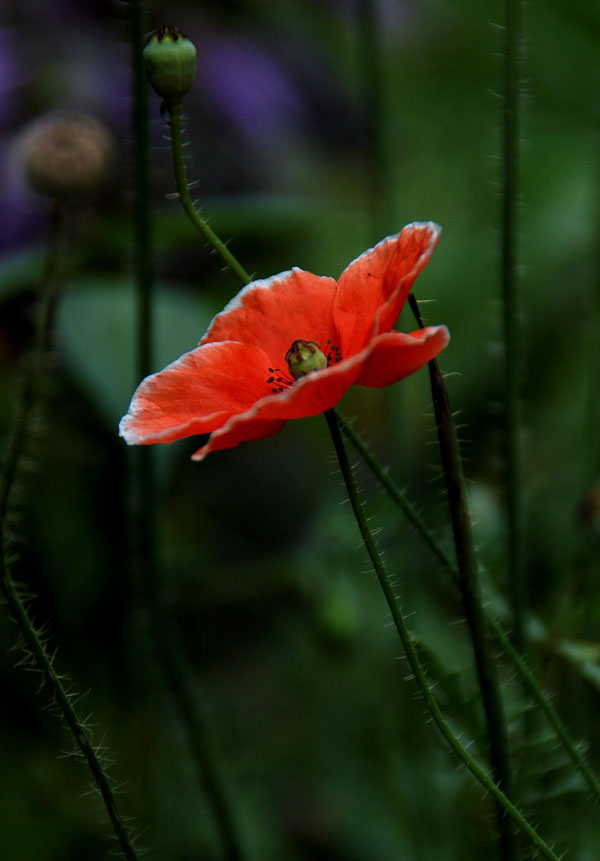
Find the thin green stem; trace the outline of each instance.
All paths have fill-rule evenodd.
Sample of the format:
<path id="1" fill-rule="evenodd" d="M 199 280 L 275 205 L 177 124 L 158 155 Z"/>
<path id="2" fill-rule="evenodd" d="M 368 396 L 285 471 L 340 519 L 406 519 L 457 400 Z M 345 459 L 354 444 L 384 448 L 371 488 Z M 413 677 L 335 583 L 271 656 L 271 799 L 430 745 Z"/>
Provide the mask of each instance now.
<path id="1" fill-rule="evenodd" d="M 575 744 L 557 713 L 549 701 L 544 695 L 535 677 L 515 648 L 501 626 L 492 614 L 488 612 L 487 619 L 490 628 L 506 654 L 518 671 L 521 678 L 543 711 L 561 743 L 567 751 L 573 762 L 584 778 L 597 799 L 600 800 L 600 781 L 589 766 Z"/>
<path id="2" fill-rule="evenodd" d="M 119 812 L 109 779 L 100 762 L 93 745 L 91 734 L 84 721 L 78 714 L 73 704 L 74 692 L 66 690 L 63 683 L 64 676 L 57 673 L 54 667 L 54 657 L 48 655 L 41 637 L 34 625 L 11 577 L 6 561 L 4 526 L 3 522 L 1 539 L 2 547 L 2 591 L 12 616 L 22 636 L 27 657 L 40 673 L 51 691 L 52 697 L 73 737 L 76 745 L 91 772 L 107 812 L 117 840 L 125 857 L 134 861 L 137 857 L 126 826 Z"/>
<path id="3" fill-rule="evenodd" d="M 181 127 L 181 103 L 169 106 L 169 118 L 171 134 L 171 145 L 177 189 L 182 205 L 192 223 L 204 238 L 209 242 L 230 268 L 245 285 L 251 281 L 250 276 L 198 212 L 195 207 L 190 195 L 186 177 L 183 155 Z"/>
<path id="4" fill-rule="evenodd" d="M 136 538 L 136 554 L 143 601 L 150 620 L 155 649 L 178 714 L 186 733 L 198 780 L 204 790 L 227 860 L 240 861 L 244 856 L 215 744 L 198 694 L 192 690 L 186 659 L 161 593 L 162 580 L 158 557 L 158 523 L 155 462 L 151 448 L 140 447 L 132 453 L 134 457 L 135 501 L 133 515 Z M 154 273 L 153 269 L 147 87 L 141 49 L 144 33 L 142 1 L 134 0 L 132 7 L 132 32 L 134 95 L 133 119 L 136 156 L 136 195 L 137 309 L 136 320 L 137 370 L 140 378 L 147 376 L 152 368 L 152 313 Z M 177 119 L 172 121 L 174 148 L 181 155 L 180 113 L 173 109 Z M 187 213 L 193 209 L 185 181 L 175 168 L 179 184 L 181 180 L 186 193 L 181 199 Z M 214 235 L 206 225 L 205 236 L 213 241 Z"/>
<path id="5" fill-rule="evenodd" d="M 201 233 L 212 245 L 239 278 L 244 285 L 250 281 L 250 276 L 232 254 L 226 248 L 218 237 L 205 223 L 197 213 L 189 196 L 184 164 L 182 156 L 180 128 L 179 121 L 176 116 L 174 122 L 171 110 L 171 120 L 173 157 L 177 181 L 177 186 L 185 211 L 190 219 Z M 396 499 L 414 523 L 418 526 L 417 516 L 410 506 L 403 504 L 401 493 Z M 436 551 L 443 563 L 445 553 L 435 540 L 431 531 L 420 527 L 420 530 L 429 532 L 429 539 L 432 547 L 437 547 Z M 348 423 L 342 419 L 343 426 L 349 427 Z M 227 253 L 227 257 L 223 253 L 223 248 Z M 464 751 L 466 755 L 470 758 L 468 752 Z M 475 762 L 475 767 L 481 771 Z M 548 857 L 555 857 L 551 853 Z M 504 797 L 499 789 L 500 796 Z"/>
<path id="6" fill-rule="evenodd" d="M 91 772 L 106 809 L 118 843 L 127 859 L 137 859 L 126 827 L 119 813 L 109 780 L 94 749 L 91 733 L 75 709 L 73 691 L 68 691 L 63 684 L 64 676 L 59 676 L 54 667 L 54 657 L 48 654 L 42 637 L 32 621 L 26 606 L 11 576 L 6 556 L 6 522 L 11 491 L 28 433 L 30 419 L 36 400 L 42 373 L 43 356 L 49 334 L 53 304 L 60 279 L 60 262 L 62 254 L 63 211 L 57 203 L 53 213 L 48 254 L 40 288 L 40 302 L 33 346 L 21 383 L 15 420 L 0 479 L 0 551 L 2 556 L 1 589 L 22 638 L 26 664 L 37 669 L 50 690 L 53 699 L 74 739 L 76 746 Z"/>
<path id="7" fill-rule="evenodd" d="M 433 532 L 388 473 L 381 465 L 359 435 L 353 428 L 349 421 L 336 411 L 338 421 L 342 430 L 364 461 L 394 501 L 402 510 L 411 523 L 417 530 L 441 563 L 451 574 L 454 580 L 458 583 L 458 569 L 448 554 L 437 540 Z"/>
<path id="8" fill-rule="evenodd" d="M 357 17 L 359 32 L 359 54 L 365 124 L 364 143 L 368 160 L 367 169 L 365 175 L 369 197 L 370 219 L 370 232 L 375 236 L 369 236 L 369 242 L 388 233 L 393 220 L 392 205 L 393 173 L 387 131 L 388 113 L 385 109 L 385 89 L 384 56 L 379 30 L 380 13 L 379 0 L 359 0 L 357 8 Z"/>
<path id="9" fill-rule="evenodd" d="M 597 800 L 600 801 L 600 781 L 589 766 L 555 709 L 543 692 L 537 680 L 496 619 L 491 609 L 484 606 L 487 624 L 532 697 L 543 711 L 561 743 L 568 753 L 576 769 L 581 773 Z M 340 427 L 360 456 L 393 500 L 402 510 L 438 560 L 451 576 L 454 582 L 458 585 L 459 572 L 456 564 L 437 539 L 431 529 L 388 473 L 382 466 L 365 443 L 347 420 L 336 413 Z"/>
<path id="10" fill-rule="evenodd" d="M 0 478 L 0 519 L 4 522 L 11 489 L 26 435 L 28 423 L 40 378 L 45 344 L 48 336 L 53 305 L 60 279 L 59 273 L 63 249 L 64 235 L 64 210 L 61 204 L 55 202 L 50 217 L 48 249 L 38 290 L 39 302 L 33 343 L 21 381 L 14 424 L 8 445 Z"/>
<path id="11" fill-rule="evenodd" d="M 488 623 L 521 677 L 528 686 L 532 695 L 544 711 L 560 739 L 569 753 L 575 765 L 585 777 L 594 793 L 600 798 L 600 783 L 585 761 L 570 737 L 566 728 L 551 704 L 544 695 L 538 683 L 517 651 L 513 648 L 509 650 L 506 646 L 508 639 L 496 621 L 488 608 L 484 608 Z M 432 531 L 386 472 L 381 467 L 368 448 L 354 431 L 349 422 L 338 413 L 337 416 L 341 427 L 359 453 L 428 544 L 441 563 L 452 575 L 458 583 L 458 568 L 435 537 Z M 174 163 L 179 166 L 178 181 L 178 188 L 187 190 L 187 183 L 182 159 L 174 154 Z M 245 285 L 251 278 L 230 252 L 229 256 L 236 265 L 231 267 Z M 217 239 L 218 243 L 213 245 L 217 251 L 224 245 L 212 231 L 208 235 L 202 230 L 203 235 L 212 242 L 211 236 Z M 197 216 L 192 204 L 192 212 Z M 184 207 L 189 216 L 189 209 Z M 229 259 L 225 261 L 231 266 Z"/>
<path id="12" fill-rule="evenodd" d="M 393 586 L 378 551 L 365 514 L 356 482 L 346 452 L 335 412 L 331 409 L 325 415 L 353 511 L 366 549 L 379 581 L 420 693 L 437 727 L 453 751 L 476 778 L 493 797 L 496 802 L 529 838 L 543 857 L 557 861 L 557 857 L 550 848 L 505 794 L 469 753 L 452 731 L 441 711 L 434 697 L 417 653 L 403 615 Z"/>
<path id="13" fill-rule="evenodd" d="M 468 502 L 456 429 L 442 375 L 437 362 L 433 359 L 428 364 L 438 439 L 455 544 L 460 589 L 472 643 L 486 721 L 493 775 L 498 785 L 510 796 L 512 792 L 512 779 L 507 732 L 498 676 L 491 652 L 480 587 L 478 567 L 474 547 Z M 516 858 L 516 848 L 513 834 L 501 809 L 496 807 L 497 821 L 501 840 L 500 847 L 502 858 L 506 861 Z M 415 297 L 411 292 L 409 301 L 419 326 L 424 326 Z"/>
<path id="14" fill-rule="evenodd" d="M 154 279 L 152 252 L 153 240 L 152 229 L 149 149 L 148 95 L 143 64 L 142 46 L 144 35 L 144 3 L 140 0 L 131 0 L 131 56 L 133 87 L 132 116 L 135 174 L 135 192 L 134 221 L 136 264 L 136 370 L 140 379 L 145 377 L 151 372 L 152 366 L 153 291 Z"/>
<path id="15" fill-rule="evenodd" d="M 513 638 L 518 651 L 523 652 L 526 644 L 525 617 L 527 601 L 522 552 L 522 527 L 521 474 L 519 443 L 520 411 L 519 406 L 521 365 L 518 312 L 516 251 L 519 157 L 519 40 L 520 0 L 505 0 L 504 55 L 504 73 L 501 158 L 502 169 L 500 282 L 503 313 L 504 348 L 506 495 L 508 552 L 507 559 L 514 620 Z"/>

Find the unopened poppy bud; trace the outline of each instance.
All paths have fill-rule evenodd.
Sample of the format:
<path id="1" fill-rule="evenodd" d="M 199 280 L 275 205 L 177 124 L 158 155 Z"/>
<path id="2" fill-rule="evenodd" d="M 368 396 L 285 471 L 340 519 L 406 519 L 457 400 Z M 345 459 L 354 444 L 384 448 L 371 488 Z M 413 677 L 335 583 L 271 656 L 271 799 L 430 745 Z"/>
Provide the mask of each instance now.
<path id="1" fill-rule="evenodd" d="M 177 104 L 193 85 L 196 68 L 196 47 L 179 29 L 164 24 L 148 38 L 143 54 L 146 73 L 152 88 L 169 104 Z"/>
<path id="2" fill-rule="evenodd" d="M 38 193 L 60 199 L 82 196 L 93 192 L 108 175 L 114 156 L 114 140 L 104 125 L 90 115 L 78 112 L 57 112 L 48 115 L 35 122 L 26 134 L 23 143 L 26 175 L 31 186 Z"/>
<path id="3" fill-rule="evenodd" d="M 320 344 L 314 341 L 309 341 L 300 339 L 293 342 L 285 357 L 291 375 L 296 379 L 315 371 L 323 369 L 327 367 L 327 359 L 320 349 Z"/>

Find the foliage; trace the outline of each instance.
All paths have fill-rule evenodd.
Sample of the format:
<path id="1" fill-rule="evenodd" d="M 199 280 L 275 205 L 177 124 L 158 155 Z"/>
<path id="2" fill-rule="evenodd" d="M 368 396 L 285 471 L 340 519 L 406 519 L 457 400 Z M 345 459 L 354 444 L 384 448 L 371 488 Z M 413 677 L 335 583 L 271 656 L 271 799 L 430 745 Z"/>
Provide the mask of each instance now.
<path id="1" fill-rule="evenodd" d="M 365 46 L 370 31 L 352 3 L 149 3 L 149 26 L 172 21 L 194 40 L 199 53 L 196 85 L 184 101 L 186 169 L 202 213 L 248 271 L 262 278 L 295 265 L 333 277 L 364 248 L 410 221 L 433 219 L 444 227 L 440 245 L 417 285 L 426 321 L 447 323 L 453 339 L 440 361 L 459 424 L 484 594 L 496 617 L 510 630 L 503 489 L 501 326 L 498 265 L 501 50 L 501 4 L 423 0 L 379 4 L 377 60 L 383 81 L 380 109 L 374 116 Z M 436 736 L 414 687 L 353 522 L 321 416 L 289 424 L 279 435 L 190 463 L 196 440 L 182 441 L 156 451 L 161 601 L 170 610 L 249 859 L 475 859 L 492 856 L 495 839 L 492 803 Z M 0 411 L 3 439 L 9 439 L 18 387 L 31 339 L 36 294 L 46 253 L 46 203 L 29 192 L 20 171 L 20 132 L 30 119 L 53 109 L 88 110 L 108 124 L 121 149 L 112 180 L 99 198 L 76 203 L 40 398 L 11 498 L 8 519 L 13 576 L 32 594 L 31 613 L 45 629 L 57 666 L 86 697 L 77 704 L 111 754 L 118 802 L 153 858 L 223 858 L 207 794 L 198 786 L 185 731 L 156 657 L 151 627 L 131 566 L 132 461 L 116 430 L 136 384 L 132 135 L 126 10 L 107 3 L 61 3 L 13 6 L 1 33 L 6 86 L 0 92 L 4 170 L 0 275 Z M 600 337 L 597 30 L 599 13 L 583 0 L 570 4 L 533 1 L 523 17 L 521 183 L 518 239 L 521 370 L 522 539 L 529 608 L 527 660 L 574 738 L 588 740 L 587 760 L 598 770 L 599 620 L 597 589 L 600 516 L 592 495 L 600 480 L 597 405 Z M 7 613 L 0 617 L 2 824 L 4 858 L 25 861 L 105 858 L 112 845 L 84 768 L 58 755 L 71 746 L 36 677 L 15 669 L 15 628 Z M 475 756 L 485 763 L 487 748 L 464 611 L 450 577 L 363 465 L 356 470 L 381 549 L 442 710 Z M 167 128 L 156 97 L 150 97 L 155 289 L 153 370 L 193 348 L 213 317 L 239 288 L 237 280 L 198 238 L 175 200 Z M 547 842 L 577 861 L 593 861 L 600 834 L 589 791 L 503 656 L 499 663 L 519 802 Z M 427 374 L 423 372 L 385 390 L 352 389 L 341 405 L 451 555 L 452 542 L 439 467 Z M 406 311 L 400 327 L 415 328 Z"/>

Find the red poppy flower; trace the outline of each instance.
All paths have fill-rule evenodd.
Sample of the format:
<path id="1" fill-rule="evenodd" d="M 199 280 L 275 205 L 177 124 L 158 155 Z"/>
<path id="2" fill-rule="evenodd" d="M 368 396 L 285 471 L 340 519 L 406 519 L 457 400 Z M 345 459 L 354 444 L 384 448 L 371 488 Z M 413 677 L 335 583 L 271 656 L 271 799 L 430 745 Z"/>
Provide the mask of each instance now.
<path id="1" fill-rule="evenodd" d="M 212 322 L 198 347 L 141 383 L 119 428 L 128 444 L 166 443 L 196 434 L 211 434 L 209 441 L 192 456 L 199 461 L 212 451 L 231 448 L 243 441 L 262 439 L 279 431 L 288 420 L 314 415 L 334 407 L 353 384 L 374 387 L 386 386 L 412 374 L 440 352 L 450 340 L 446 326 L 429 327 L 407 334 L 392 329 L 416 278 L 429 259 L 440 236 L 440 228 L 431 222 L 411 224 L 358 257 L 344 270 L 338 281 L 296 269 L 247 285 Z"/>

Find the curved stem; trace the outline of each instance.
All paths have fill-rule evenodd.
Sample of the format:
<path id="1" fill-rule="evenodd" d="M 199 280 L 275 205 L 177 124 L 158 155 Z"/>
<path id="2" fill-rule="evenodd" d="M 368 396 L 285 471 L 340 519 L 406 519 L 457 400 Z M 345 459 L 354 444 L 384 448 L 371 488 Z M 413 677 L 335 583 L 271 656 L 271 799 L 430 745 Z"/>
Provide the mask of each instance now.
<path id="1" fill-rule="evenodd" d="M 52 693 L 52 697 L 73 737 L 80 752 L 92 774 L 113 828 L 116 838 L 125 857 L 133 861 L 138 857 L 132 845 L 128 831 L 120 815 L 110 783 L 93 746 L 91 734 L 84 721 L 77 713 L 73 704 L 74 692 L 65 688 L 60 676 L 54 668 L 53 658 L 47 652 L 42 639 L 35 627 L 12 579 L 6 563 L 4 525 L 2 523 L 2 569 L 1 580 L 2 590 L 11 614 L 21 633 L 27 657 L 40 673 Z"/>
<path id="2" fill-rule="evenodd" d="M 484 608 L 487 621 L 493 633 L 534 698 L 543 710 L 569 754 L 576 768 L 582 773 L 595 795 L 600 799 L 600 783 L 583 758 L 554 708 L 544 694 L 537 681 L 516 649 L 512 648 L 508 638 L 488 608 Z M 359 454 L 371 469 L 394 500 L 401 508 L 445 568 L 458 582 L 458 568 L 437 540 L 432 531 L 376 459 L 345 418 L 336 412 L 340 426 L 357 450 Z M 197 217 L 203 226 L 199 228 L 203 235 L 210 240 L 217 251 L 224 246 L 213 231 L 205 232 L 206 226 L 192 205 L 183 206 L 194 224 Z M 181 195 L 183 190 L 188 191 L 179 136 L 179 146 L 173 156 L 176 167 L 177 183 Z M 226 263 L 231 266 L 230 259 L 236 263 L 232 268 L 244 285 L 250 281 L 250 276 L 229 251 Z M 213 239 L 217 239 L 218 244 L 213 243 Z"/>
<path id="3" fill-rule="evenodd" d="M 1 588 L 11 614 L 21 634 L 26 663 L 39 671 L 75 741 L 76 746 L 87 764 L 103 801 L 117 840 L 126 858 L 133 861 L 137 858 L 126 827 L 119 813 L 108 777 L 94 748 L 90 731 L 75 709 L 73 692 L 66 689 L 63 683 L 64 676 L 59 676 L 54 667 L 54 658 L 48 654 L 39 630 L 35 626 L 11 576 L 6 557 L 6 519 L 11 491 L 25 442 L 41 376 L 43 355 L 49 333 L 53 303 L 59 283 L 59 274 L 62 244 L 63 211 L 56 203 L 52 216 L 49 251 L 40 289 L 41 295 L 33 347 L 21 383 L 16 416 L 0 480 L 0 550 L 2 557 Z"/>
<path id="4" fill-rule="evenodd" d="M 357 487 L 342 439 L 336 413 L 330 409 L 325 415 L 353 511 L 364 543 L 390 610 L 394 624 L 402 642 L 406 655 L 420 693 L 436 725 L 453 751 L 476 778 L 494 798 L 496 802 L 530 839 L 544 857 L 553 861 L 558 861 L 557 856 L 504 793 L 469 753 L 452 731 L 441 711 L 435 699 L 416 651 L 393 587 L 378 551 L 365 514 Z"/>
<path id="5" fill-rule="evenodd" d="M 191 686 L 186 659 L 169 613 L 161 598 L 161 575 L 158 550 L 158 522 L 154 452 L 149 448 L 141 447 L 133 452 L 134 462 L 135 502 L 133 516 L 136 540 L 136 560 L 143 593 L 140 598 L 149 616 L 155 649 L 180 720 L 185 730 L 198 781 L 203 789 L 228 861 L 239 861 L 244 857 L 237 828 L 209 726 L 198 695 Z M 152 300 L 154 275 L 152 261 L 152 244 L 147 101 L 147 90 L 141 51 L 144 31 L 141 0 L 136 0 L 132 5 L 132 35 L 134 91 L 134 123 L 136 154 L 136 202 L 137 312 L 136 327 L 138 376 L 142 378 L 150 374 L 152 362 Z M 203 234 L 212 242 L 216 241 L 231 258 L 226 248 L 196 213 L 190 198 L 183 168 L 180 122 L 181 106 L 172 107 L 171 124 L 175 172 L 182 203 L 188 215 L 195 214 L 194 224 L 203 224 Z"/>
<path id="6" fill-rule="evenodd" d="M 178 193 L 183 207 L 190 220 L 203 237 L 209 242 L 225 262 L 244 284 L 251 282 L 251 277 L 197 211 L 191 198 L 186 178 L 183 155 L 181 129 L 181 104 L 175 104 L 168 107 L 171 133 L 171 143 L 174 169 Z"/>
<path id="7" fill-rule="evenodd" d="M 552 704 L 544 694 L 537 680 L 496 619 L 491 609 L 487 605 L 484 609 L 487 622 L 491 631 L 522 680 L 530 694 L 544 712 L 549 722 L 554 729 L 559 740 L 565 748 L 577 770 L 581 773 L 597 800 L 600 801 L 600 781 L 588 765 Z M 339 425 L 360 456 L 393 500 L 401 509 L 457 585 L 459 574 L 456 564 L 436 538 L 432 530 L 424 520 L 348 421 L 336 411 Z"/>
<path id="8" fill-rule="evenodd" d="M 473 648 L 478 677 L 487 724 L 491 763 L 496 782 L 510 796 L 512 792 L 512 779 L 507 732 L 499 682 L 490 647 L 480 588 L 478 568 L 473 540 L 468 502 L 456 429 L 442 375 L 437 362 L 433 359 L 428 364 L 438 439 L 455 544 L 460 588 Z M 515 859 L 516 855 L 514 836 L 506 821 L 501 809 L 497 807 L 496 811 L 501 840 L 500 846 L 503 859 Z M 409 301 L 419 326 L 424 326 L 415 297 L 411 292 Z"/>
<path id="9" fill-rule="evenodd" d="M 209 241 L 244 285 L 250 282 L 250 276 L 239 262 L 210 228 L 197 212 L 190 197 L 187 182 L 182 152 L 180 120 L 181 114 L 181 106 L 177 105 L 170 108 L 172 152 L 178 191 L 184 209 L 189 218 L 205 239 Z M 404 499 L 403 495 L 399 491 L 396 495 L 396 500 L 403 508 L 406 514 L 423 534 L 428 534 L 428 541 L 444 565 L 448 558 L 443 550 L 435 540 L 432 532 L 421 522 L 417 513 Z M 496 790 L 504 798 L 503 794 L 476 763 L 472 760 L 474 768 L 470 768 L 480 781 L 482 774 L 485 778 L 484 784 L 496 798 Z M 456 738 L 451 736 L 467 758 L 471 759 L 470 755 L 460 744 Z M 345 419 L 340 419 L 340 423 L 345 429 L 350 427 Z M 541 691 L 538 686 L 539 695 L 552 711 L 551 705 L 545 700 Z M 506 799 L 517 815 L 523 819 L 516 808 Z M 457 752 L 459 751 L 449 739 L 452 748 Z M 545 857 L 556 858 L 549 849 L 550 854 Z M 366 451 L 366 446 L 362 451 L 357 447 L 363 456 Z M 466 761 L 461 753 L 458 754 L 465 763 Z M 531 832 L 535 835 L 535 831 L 527 825 Z M 490 789 L 488 783 L 494 786 L 494 790 Z M 577 753 L 571 742 L 572 749 Z M 526 833 L 531 833 L 525 828 Z M 557 716 L 556 720 L 560 722 Z"/>

